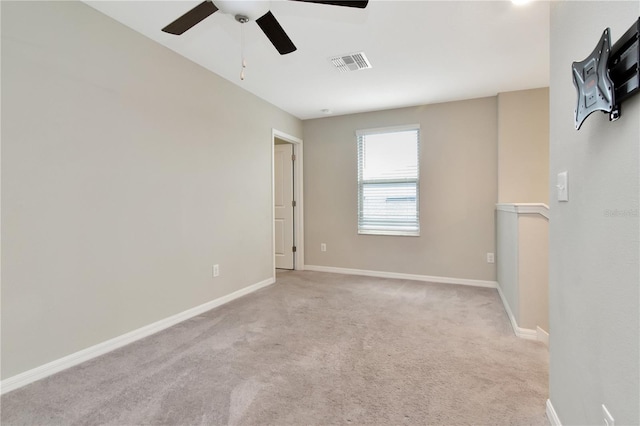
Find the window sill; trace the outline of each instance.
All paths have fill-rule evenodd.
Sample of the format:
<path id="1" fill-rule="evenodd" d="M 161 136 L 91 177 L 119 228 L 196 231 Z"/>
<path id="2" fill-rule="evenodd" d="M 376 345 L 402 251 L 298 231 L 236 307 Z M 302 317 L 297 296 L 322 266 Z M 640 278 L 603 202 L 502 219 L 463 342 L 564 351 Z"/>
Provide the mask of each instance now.
<path id="1" fill-rule="evenodd" d="M 419 237 L 421 233 L 417 232 L 401 232 L 395 231 L 373 230 L 359 230 L 357 235 L 365 235 L 388 236 L 412 237 Z"/>

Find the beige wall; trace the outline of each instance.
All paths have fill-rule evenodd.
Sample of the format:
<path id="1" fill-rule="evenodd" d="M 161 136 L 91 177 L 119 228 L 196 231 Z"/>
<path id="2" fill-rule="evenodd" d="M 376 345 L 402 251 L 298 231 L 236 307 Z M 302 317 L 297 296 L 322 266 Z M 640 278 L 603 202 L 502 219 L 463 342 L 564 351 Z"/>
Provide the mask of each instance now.
<path id="1" fill-rule="evenodd" d="M 523 214 L 518 217 L 518 274 L 519 296 L 519 306 L 518 327 L 535 330 L 539 327 L 548 332 L 549 328 L 548 313 L 548 219 L 538 214 Z"/>
<path id="2" fill-rule="evenodd" d="M 549 88 L 533 89 L 501 93 L 497 95 L 498 115 L 498 203 L 549 203 Z M 534 330 L 539 326 L 548 332 L 548 267 L 547 257 L 548 223 L 545 218 L 497 211 L 498 254 L 496 259 L 499 285 L 519 327 Z"/>
<path id="3" fill-rule="evenodd" d="M 549 92 L 548 88 L 535 89 L 502 93 L 498 94 L 498 203 L 548 203 L 549 143 Z"/>
<path id="4" fill-rule="evenodd" d="M 549 309 L 550 313 L 550 399 L 563 425 L 604 425 L 601 405 L 606 404 L 617 425 L 640 425 L 640 222 L 640 94 L 622 104 L 622 117 L 612 124 L 604 113 L 595 113 L 586 120 L 579 131 L 574 129 L 573 114 L 576 104 L 576 92 L 571 81 L 570 66 L 573 61 L 580 61 L 591 53 L 605 28 L 610 27 L 613 43 L 640 17 L 640 1 L 564 1 L 551 4 L 550 155 L 550 190 L 553 194 L 557 174 L 566 170 L 569 174 L 569 202 L 550 201 Z"/>
<path id="5" fill-rule="evenodd" d="M 495 251 L 494 207 L 497 199 L 497 113 L 496 97 L 311 120 L 304 121 L 305 166 L 304 170 L 305 216 L 305 264 L 313 265 L 492 281 L 496 279 L 494 265 L 486 263 L 486 253 Z M 357 189 L 356 130 L 417 123 L 421 125 L 420 196 L 421 237 L 357 235 Z M 327 252 L 320 252 L 320 243 L 327 243 Z"/>
<path id="6" fill-rule="evenodd" d="M 14 375 L 272 277 L 271 127 L 301 137 L 302 122 L 79 2 L 2 2 L 2 379 Z M 213 280 L 210 273 L 214 263 L 220 264 L 220 277 Z"/>
<path id="7" fill-rule="evenodd" d="M 538 212 L 523 212 L 521 208 L 532 207 L 510 204 L 500 204 L 496 212 L 497 222 L 497 272 L 499 288 L 505 301 L 507 310 L 512 313 L 516 328 L 515 333 L 526 333 L 539 327 L 548 332 L 549 328 L 548 321 L 548 219 Z M 547 210 L 542 208 L 543 204 L 537 204 L 536 210 Z"/>

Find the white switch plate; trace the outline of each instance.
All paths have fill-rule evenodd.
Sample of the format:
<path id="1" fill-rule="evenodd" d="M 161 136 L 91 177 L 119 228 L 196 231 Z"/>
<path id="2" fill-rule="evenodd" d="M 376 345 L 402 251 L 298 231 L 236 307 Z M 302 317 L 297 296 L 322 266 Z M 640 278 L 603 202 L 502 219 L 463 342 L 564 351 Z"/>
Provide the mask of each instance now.
<path id="1" fill-rule="evenodd" d="M 213 265 L 213 269 L 212 274 L 213 272 L 213 277 L 218 277 L 219 275 L 219 266 L 220 265 L 217 264 Z"/>
<path id="2" fill-rule="evenodd" d="M 568 173 L 569 172 L 565 171 L 557 174 L 557 201 L 569 201 L 568 194 Z"/>
<path id="3" fill-rule="evenodd" d="M 488 263 L 492 264 L 496 262 L 495 261 L 494 253 L 490 253 L 490 252 L 486 254 L 487 263 Z"/>
<path id="4" fill-rule="evenodd" d="M 327 248 L 326 247 L 326 243 L 321 243 L 321 252 L 326 252 Z"/>

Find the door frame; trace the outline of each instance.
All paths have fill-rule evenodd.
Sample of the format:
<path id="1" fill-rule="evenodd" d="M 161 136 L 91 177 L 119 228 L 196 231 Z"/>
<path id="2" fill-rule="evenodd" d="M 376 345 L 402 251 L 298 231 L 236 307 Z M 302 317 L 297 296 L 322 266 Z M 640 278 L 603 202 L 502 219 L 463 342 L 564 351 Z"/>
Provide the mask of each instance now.
<path id="1" fill-rule="evenodd" d="M 304 225 L 303 221 L 304 217 L 303 202 L 303 140 L 276 129 L 272 128 L 271 146 L 272 186 L 271 223 L 272 223 L 272 256 L 274 279 L 275 279 L 276 264 L 275 249 L 275 160 L 274 150 L 276 138 L 280 139 L 293 145 L 293 152 L 296 157 L 293 167 L 294 169 L 294 198 L 296 202 L 296 206 L 294 210 L 294 245 L 297 249 L 294 253 L 294 270 L 304 270 Z"/>

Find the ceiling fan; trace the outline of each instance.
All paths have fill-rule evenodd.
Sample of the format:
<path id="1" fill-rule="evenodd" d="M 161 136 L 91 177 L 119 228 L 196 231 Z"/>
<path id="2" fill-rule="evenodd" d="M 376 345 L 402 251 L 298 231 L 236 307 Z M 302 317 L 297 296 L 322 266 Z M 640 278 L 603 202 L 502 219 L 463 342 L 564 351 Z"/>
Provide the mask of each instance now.
<path id="1" fill-rule="evenodd" d="M 281 55 L 287 54 L 297 50 L 295 46 L 270 10 L 270 2 L 263 0 L 253 1 L 239 0 L 215 0 L 215 5 L 212 0 L 206 0 L 201 3 L 162 29 L 163 32 L 178 35 L 182 34 L 212 14 L 219 10 L 224 13 L 234 16 L 236 20 L 242 24 L 254 20 Z M 365 8 L 369 0 L 292 0 L 296 1 L 357 8 Z"/>

